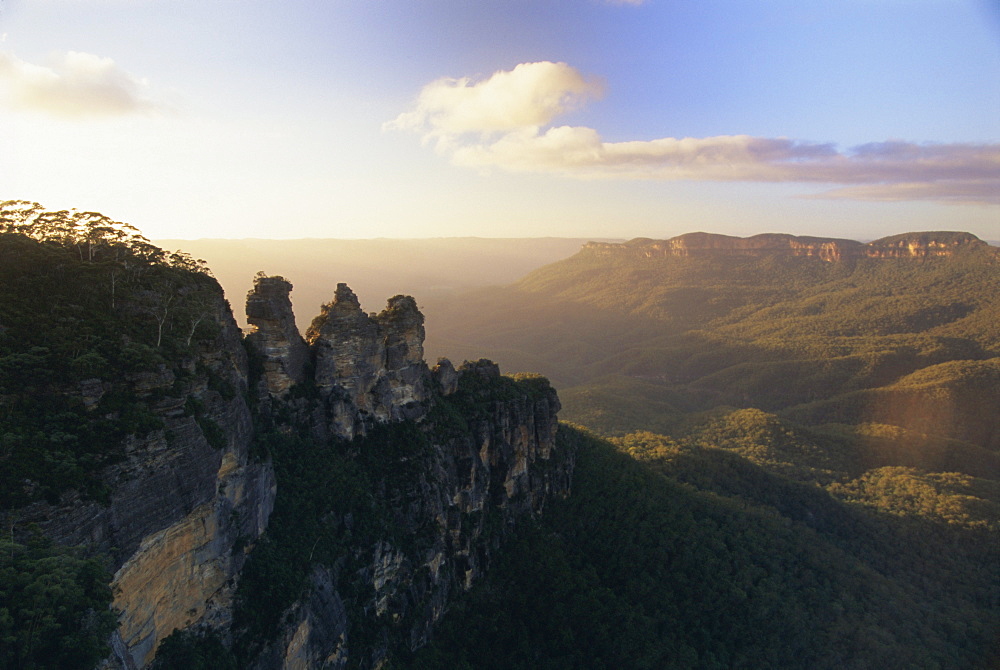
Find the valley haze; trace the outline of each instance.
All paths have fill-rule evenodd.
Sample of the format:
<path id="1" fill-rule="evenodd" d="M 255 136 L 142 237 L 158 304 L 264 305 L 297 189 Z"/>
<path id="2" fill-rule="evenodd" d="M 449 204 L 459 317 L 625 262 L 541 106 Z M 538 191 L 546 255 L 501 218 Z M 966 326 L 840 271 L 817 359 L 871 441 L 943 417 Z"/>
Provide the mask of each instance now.
<path id="1" fill-rule="evenodd" d="M 502 0 L 215 0 L 0 0 L 0 196 L 0 234 L 0 668 L 48 670 L 727 670 L 731 668 L 798 670 L 996 670 L 1000 660 L 1000 248 L 1000 195 L 1000 5 L 994 0 Z"/>
<path id="2" fill-rule="evenodd" d="M 433 267 L 483 268 L 485 257 L 523 256 L 534 240 L 466 240 L 465 256 L 446 241 L 376 241 L 384 266 L 355 262 L 373 280 L 401 281 L 420 256 L 431 300 L 395 293 L 375 312 L 342 280 L 328 286 L 338 264 L 319 265 L 326 298 L 303 333 L 293 307 L 294 256 L 285 277 L 256 271 L 244 303 L 249 328 L 241 333 L 224 291 L 202 260 L 150 244 L 136 229 L 95 213 L 47 211 L 35 203 L 10 201 L 0 205 L 0 448 L 0 540 L 2 665 L 57 669 L 290 668 L 538 669 L 782 667 L 806 670 L 881 667 L 992 668 L 1000 658 L 1000 417 L 1000 250 L 963 231 L 910 232 L 863 242 L 772 233 L 743 238 L 699 232 L 659 240 L 591 241 L 505 285 L 442 288 Z M 547 241 L 530 262 L 564 254 L 567 241 Z M 470 359 L 458 365 L 434 356 L 433 345 Z M 498 278 L 497 269 L 466 275 L 466 282 Z"/>

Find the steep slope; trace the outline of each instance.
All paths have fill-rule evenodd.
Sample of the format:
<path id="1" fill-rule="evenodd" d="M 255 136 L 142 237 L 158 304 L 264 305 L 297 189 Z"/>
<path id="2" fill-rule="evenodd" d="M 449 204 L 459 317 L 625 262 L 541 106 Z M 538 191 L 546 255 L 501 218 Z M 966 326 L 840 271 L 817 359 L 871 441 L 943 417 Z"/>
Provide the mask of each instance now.
<path id="1" fill-rule="evenodd" d="M 965 233 L 914 233 L 866 243 L 766 234 L 744 239 L 698 233 L 662 241 L 636 240 L 623 244 L 593 243 L 569 259 L 535 271 L 511 287 L 469 294 L 465 300 L 427 306 L 443 335 L 428 344 L 431 352 L 444 348 L 483 350 L 510 368 L 531 365 L 563 387 L 564 417 L 619 434 L 639 428 L 667 429 L 681 414 L 721 406 L 756 407 L 809 422 L 886 423 L 912 429 L 909 418 L 922 411 L 905 399 L 915 383 L 906 379 L 920 371 L 924 397 L 942 393 L 955 399 L 936 408 L 935 419 L 921 422 L 918 430 L 943 438 L 959 438 L 993 450 L 1000 430 L 994 410 L 998 399 L 989 361 L 1000 356 L 1000 267 L 998 250 Z M 635 420 L 623 426 L 617 407 L 628 406 Z M 832 408 L 853 404 L 854 410 L 837 413 Z M 953 380 L 957 369 L 963 370 L 961 384 Z"/>
<path id="2" fill-rule="evenodd" d="M 431 371 L 423 360 L 423 318 L 411 297 L 395 296 L 381 314 L 365 314 L 353 292 L 342 283 L 307 331 L 309 358 L 298 356 L 299 341 L 280 347 L 295 330 L 288 295 L 292 285 L 280 277 L 258 277 L 248 299 L 248 312 L 258 329 L 247 337 L 260 362 L 257 441 L 273 455 L 280 490 L 271 525 L 251 559 L 239 588 L 234 647 L 242 667 L 376 667 L 426 644 L 453 596 L 466 590 L 485 575 L 505 537 L 520 524 L 537 516 L 551 498 L 568 494 L 573 462 L 573 452 L 555 445 L 559 400 L 545 378 L 502 378 L 496 365 L 486 360 L 455 367 L 443 359 Z M 287 387 L 286 379 L 303 380 Z"/>
<path id="3" fill-rule="evenodd" d="M 211 653 L 222 668 L 237 655 L 241 667 L 377 667 L 424 644 L 452 598 L 482 578 L 508 533 L 569 490 L 574 455 L 555 446 L 559 400 L 545 378 L 502 378 L 496 365 L 485 360 L 454 367 L 444 359 L 431 371 L 423 359 L 423 317 L 411 296 L 394 296 L 381 314 L 365 314 L 353 292 L 342 283 L 302 339 L 291 311 L 289 281 L 259 275 L 246 305 L 255 331 L 244 340 L 216 283 L 201 263 L 180 252 L 169 255 L 123 225 L 93 213 L 46 212 L 33 203 L 7 202 L 0 209 L 0 402 L 4 419 L 0 457 L 0 513 L 6 532 L 0 557 L 4 602 L 0 617 L 4 664 L 14 667 L 89 668 L 105 653 L 104 668 L 190 667 L 191 653 Z"/>
<path id="4" fill-rule="evenodd" d="M 412 297 L 394 296 L 381 313 L 366 313 L 354 292 L 342 283 L 302 337 L 293 316 L 289 281 L 260 274 L 246 300 L 252 332 L 242 340 L 217 284 L 190 256 L 166 253 L 100 215 L 41 212 L 29 203 L 4 203 L 0 242 L 0 478 L 5 536 L 0 553 L 0 660 L 11 667 L 88 667 L 114 647 L 106 666 L 175 668 L 574 667 L 991 667 L 997 659 L 1000 471 L 990 420 L 978 414 L 996 390 L 995 252 L 962 235 L 927 234 L 890 240 L 871 252 L 857 243 L 765 236 L 748 244 L 696 235 L 661 254 L 647 240 L 608 248 L 620 256 L 609 274 L 601 245 L 568 262 L 570 280 L 545 270 L 517 289 L 459 305 L 472 333 L 519 336 L 507 344 L 544 343 L 534 354 L 588 380 L 640 352 L 631 373 L 601 380 L 594 420 L 615 420 L 623 433 L 652 416 L 670 437 L 634 432 L 611 445 L 557 423 L 560 401 L 546 379 L 528 374 L 505 378 L 490 361 L 429 367 L 424 360 L 424 318 Z M 780 413 L 715 406 L 726 399 L 758 396 Z M 529 290 L 536 278 L 557 294 L 552 301 Z M 524 331 L 525 314 L 540 320 L 538 335 Z"/>
<path id="5" fill-rule="evenodd" d="M 418 653 L 414 667 L 593 668 L 993 668 L 1000 658 L 1000 555 L 1000 452 L 998 448 L 1000 281 L 998 251 L 963 233 L 918 233 L 870 243 L 773 235 L 742 239 L 696 233 L 671 240 L 589 245 L 575 257 L 534 272 L 510 288 L 480 292 L 428 312 L 449 326 L 447 346 L 478 348 L 509 364 L 523 362 L 574 386 L 561 390 L 565 416 L 616 437 L 614 446 L 581 434 L 573 496 L 551 508 L 541 523 L 518 535 L 518 551 L 469 596 L 432 645 Z M 527 588 L 525 574 L 555 586 L 540 594 Z M 451 321 L 450 310 L 467 315 L 463 322 Z"/>
<path id="6" fill-rule="evenodd" d="M 889 473 L 850 488 L 850 503 L 823 490 L 776 476 L 736 455 L 712 448 L 684 447 L 652 435 L 620 442 L 619 451 L 603 440 L 565 428 L 559 438 L 579 444 L 573 496 L 552 506 L 538 524 L 519 532 L 503 563 L 446 618 L 432 645 L 420 651 L 408 668 L 505 669 L 798 669 L 935 668 L 988 670 L 1000 659 L 1000 558 L 997 541 L 1000 488 Z"/>
<path id="7" fill-rule="evenodd" d="M 251 545 L 266 525 L 276 492 L 270 464 L 250 459 L 251 415 L 245 398 L 247 362 L 239 331 L 217 284 L 187 256 L 162 252 L 136 236 L 124 240 L 111 234 L 128 230 L 100 221 L 108 237 L 67 238 L 52 227 L 23 220 L 20 232 L 0 234 L 0 390 L 4 412 L 0 482 L 3 522 L 15 546 L 34 546 L 43 536 L 61 545 L 82 545 L 84 556 L 100 555 L 111 574 L 112 605 L 120 614 L 112 643 L 117 662 L 129 668 L 150 661 L 158 643 L 174 629 L 202 620 L 226 625 L 234 583 L 246 557 L 234 547 Z M 15 649 L 16 665 L 44 662 L 31 653 L 30 639 Z"/>

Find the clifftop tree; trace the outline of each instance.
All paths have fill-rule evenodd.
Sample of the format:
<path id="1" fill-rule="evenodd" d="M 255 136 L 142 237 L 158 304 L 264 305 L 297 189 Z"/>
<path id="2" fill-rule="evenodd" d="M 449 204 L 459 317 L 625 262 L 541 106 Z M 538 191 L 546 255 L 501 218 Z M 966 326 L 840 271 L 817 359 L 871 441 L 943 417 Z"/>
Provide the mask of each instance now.
<path id="1" fill-rule="evenodd" d="M 128 385 L 149 374 L 186 374 L 178 366 L 196 354 L 199 341 L 215 337 L 225 305 L 221 291 L 202 262 L 181 251 L 170 253 L 152 244 L 132 227 L 94 212 L 48 211 L 35 202 L 9 201 L 0 203 L 0 413 L 0 506 L 21 504 L 40 498 L 56 499 L 63 492 L 74 488 L 85 495 L 101 497 L 102 486 L 92 475 L 114 458 L 123 435 L 148 433 L 160 424 Z"/>

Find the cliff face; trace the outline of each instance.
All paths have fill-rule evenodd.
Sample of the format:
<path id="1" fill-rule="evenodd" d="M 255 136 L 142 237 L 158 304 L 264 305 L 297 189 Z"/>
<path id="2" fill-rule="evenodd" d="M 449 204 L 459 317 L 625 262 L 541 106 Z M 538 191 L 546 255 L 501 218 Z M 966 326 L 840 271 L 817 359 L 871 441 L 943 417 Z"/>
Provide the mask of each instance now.
<path id="1" fill-rule="evenodd" d="M 393 502 L 393 529 L 367 536 L 354 529 L 357 539 L 351 549 L 330 562 L 315 562 L 304 595 L 283 613 L 277 635 L 253 654 L 252 668 L 312 668 L 377 667 L 389 657 L 397 657 L 425 645 L 451 600 L 478 581 L 488 571 L 503 540 L 515 527 L 540 513 L 549 497 L 568 494 L 573 456 L 554 451 L 558 399 L 550 389 L 532 397 L 523 394 L 501 399 L 483 387 L 482 375 L 498 375 L 495 365 L 482 362 L 459 370 L 461 378 L 477 377 L 456 394 L 482 407 L 470 425 L 446 438 L 433 440 L 429 450 L 393 464 L 390 468 L 409 466 L 410 475 L 400 479 L 391 474 L 373 480 L 374 495 Z M 427 433 L 448 434 L 449 429 L 430 416 L 422 429 Z M 335 515 L 327 522 L 338 529 L 351 527 L 350 515 Z"/>
<path id="2" fill-rule="evenodd" d="M 152 660 L 157 644 L 174 630 L 200 622 L 227 623 L 234 581 L 245 561 L 245 552 L 265 529 L 275 496 L 274 476 L 269 464 L 254 462 L 248 453 L 252 431 L 251 413 L 245 400 L 247 361 L 238 329 L 226 303 L 219 297 L 211 308 L 220 331 L 213 341 L 202 342 L 196 357 L 181 361 L 174 369 L 162 364 L 158 372 L 141 373 L 127 380 L 133 394 L 163 421 L 164 428 L 126 440 L 124 460 L 105 469 L 101 476 L 111 493 L 107 503 L 84 499 L 70 491 L 56 504 L 36 502 L 15 512 L 18 527 L 34 525 L 60 544 L 90 544 L 112 556 L 114 607 L 122 612 L 112 645 L 116 654 L 108 661 L 113 667 L 142 667 Z M 95 379 L 81 386 L 83 401 L 92 403 L 104 390 L 103 380 Z"/>
<path id="3" fill-rule="evenodd" d="M 621 255 L 651 258 L 661 257 L 716 256 L 747 256 L 780 255 L 813 257 L 832 262 L 860 258 L 922 258 L 951 255 L 962 248 L 989 248 L 989 245 L 969 233 L 937 232 L 911 233 L 881 239 L 865 244 L 853 240 L 799 236 L 784 234 L 761 234 L 746 238 L 699 232 L 686 234 L 665 240 L 635 239 L 623 244 L 596 242 L 589 242 L 584 247 L 585 252 L 601 256 Z"/>
<path id="4" fill-rule="evenodd" d="M 974 235 L 962 232 L 923 232 L 921 233 L 910 233 L 882 238 L 866 245 L 865 255 L 874 258 L 923 258 L 941 256 L 950 256 L 962 249 L 975 248 L 991 248 L 987 244 Z"/>
<path id="5" fill-rule="evenodd" d="M 373 667 L 425 644 L 451 598 L 469 587 L 486 572 L 503 538 L 518 524 L 540 513 L 549 497 L 568 494 L 574 457 L 555 448 L 559 402 L 554 390 L 541 378 L 517 381 L 501 376 L 496 365 L 488 361 L 465 364 L 456 369 L 444 359 L 431 372 L 422 358 L 423 320 L 412 298 L 396 296 L 380 315 L 365 315 L 353 293 L 343 283 L 307 332 L 315 366 L 315 392 L 311 399 L 271 396 L 267 409 L 277 430 L 320 438 L 358 462 L 367 462 L 372 492 L 378 501 L 390 501 L 389 519 L 364 532 L 354 512 L 330 506 L 323 514 L 325 527 L 352 534 L 351 547 L 312 561 L 304 594 L 283 610 L 277 632 L 262 645 L 258 639 L 246 662 L 256 668 Z M 395 425 L 403 432 L 385 434 L 385 427 Z M 312 546 L 309 558 L 323 551 Z"/>
<path id="6" fill-rule="evenodd" d="M 238 626 L 241 586 L 263 543 L 274 542 L 269 522 L 291 523 L 277 496 L 310 497 L 308 521 L 322 532 L 310 547 L 293 548 L 294 570 L 304 570 L 303 588 L 281 603 L 274 622 L 240 659 L 242 668 L 370 667 L 425 644 L 452 597 L 472 585 L 488 568 L 505 536 L 519 523 L 540 513 L 549 497 L 568 493 L 573 457 L 554 448 L 559 404 L 554 390 L 541 378 L 518 381 L 500 376 L 497 366 L 486 361 L 455 367 L 443 360 L 431 371 L 423 359 L 424 320 L 412 297 L 394 296 L 380 314 L 365 314 L 352 291 L 342 284 L 309 329 L 308 340 L 299 337 L 289 299 L 291 284 L 282 278 L 259 276 L 247 300 L 248 319 L 255 329 L 244 341 L 218 286 L 205 277 L 198 302 L 163 291 L 155 295 L 165 324 L 172 300 L 186 300 L 182 334 L 154 351 L 158 361 L 112 378 L 89 378 L 64 391 L 85 411 L 114 423 L 120 419 L 105 400 L 115 394 L 127 396 L 129 411 L 146 412 L 147 427 L 125 437 L 114 459 L 96 472 L 108 495 L 99 501 L 68 489 L 59 500 L 37 500 L 5 513 L 2 520 L 26 540 L 34 527 L 59 544 L 87 545 L 111 557 L 113 605 L 121 614 L 104 668 L 148 668 L 162 641 L 176 629 L 215 634 L 226 644 L 244 645 L 246 631 Z M 302 468 L 282 445 L 296 438 L 313 457 L 305 471 L 341 471 L 349 495 L 333 487 L 313 490 L 289 473 Z M 271 575 L 263 573 L 281 589 L 287 570 Z M 214 324 L 206 332 L 196 331 L 201 322 Z"/>

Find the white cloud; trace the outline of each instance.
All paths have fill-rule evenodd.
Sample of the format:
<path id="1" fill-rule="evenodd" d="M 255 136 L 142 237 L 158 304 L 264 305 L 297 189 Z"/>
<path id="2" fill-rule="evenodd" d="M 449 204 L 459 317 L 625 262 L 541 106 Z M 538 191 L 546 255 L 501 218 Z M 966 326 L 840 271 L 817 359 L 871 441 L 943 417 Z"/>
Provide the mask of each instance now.
<path id="1" fill-rule="evenodd" d="M 16 108 L 42 111 L 50 114 L 67 117 L 110 116 L 153 111 L 161 107 L 148 97 L 148 83 L 121 69 L 112 59 L 81 52 L 68 52 L 54 56 L 50 66 L 37 65 L 23 61 L 9 52 L 0 52 L 0 90 L 6 89 L 8 104 Z"/>
<path id="2" fill-rule="evenodd" d="M 388 129 L 418 130 L 428 138 L 445 138 L 468 133 L 487 134 L 549 124 L 552 119 L 577 107 L 588 99 L 601 96 L 601 85 L 594 80 L 584 78 L 578 71 L 564 63 L 537 62 L 520 64 L 510 71 L 497 72 L 484 81 L 474 82 L 468 78 L 442 78 L 425 86 L 419 96 L 414 110 L 404 113 L 384 126 Z"/>
<path id="3" fill-rule="evenodd" d="M 923 144 L 895 141 L 866 144 L 843 153 L 832 144 L 742 135 L 607 142 L 593 128 L 564 126 L 543 128 L 558 116 L 601 91 L 566 63 L 523 63 L 509 72 L 496 73 L 487 81 L 472 85 L 467 79 L 438 80 L 425 87 L 414 110 L 400 115 L 386 127 L 422 132 L 425 139 L 436 139 L 440 150 L 449 154 L 454 164 L 477 168 L 496 168 L 516 172 L 556 173 L 579 178 L 599 178 L 771 182 L 802 182 L 852 185 L 829 193 L 825 197 L 871 200 L 923 200 L 993 203 L 1000 201 L 1000 144 Z"/>

